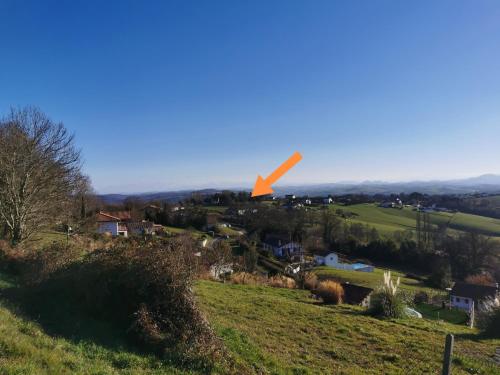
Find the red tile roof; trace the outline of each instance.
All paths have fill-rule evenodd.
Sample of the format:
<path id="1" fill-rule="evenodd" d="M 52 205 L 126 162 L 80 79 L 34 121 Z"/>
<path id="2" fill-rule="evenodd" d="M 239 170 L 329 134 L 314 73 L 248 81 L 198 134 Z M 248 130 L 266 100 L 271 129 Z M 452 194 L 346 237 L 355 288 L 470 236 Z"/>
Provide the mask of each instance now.
<path id="1" fill-rule="evenodd" d="M 106 212 L 100 211 L 97 215 L 97 221 L 100 222 L 106 222 L 127 221 L 131 220 L 131 217 L 130 212 L 126 211 Z"/>

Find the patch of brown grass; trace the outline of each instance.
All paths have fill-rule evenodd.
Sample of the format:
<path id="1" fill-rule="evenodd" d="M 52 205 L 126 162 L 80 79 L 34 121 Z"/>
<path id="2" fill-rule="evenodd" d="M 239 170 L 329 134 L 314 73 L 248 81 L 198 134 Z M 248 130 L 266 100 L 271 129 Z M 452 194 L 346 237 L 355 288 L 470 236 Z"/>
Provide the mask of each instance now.
<path id="1" fill-rule="evenodd" d="M 331 280 L 327 280 L 319 283 L 316 291 L 318 295 L 322 298 L 325 303 L 338 304 L 342 303 L 344 295 L 344 290 L 340 283 Z"/>
<path id="2" fill-rule="evenodd" d="M 268 279 L 268 285 L 272 287 L 279 288 L 295 289 L 296 287 L 296 283 L 294 279 L 282 275 L 278 275 L 272 277 Z"/>
<path id="3" fill-rule="evenodd" d="M 230 279 L 230 282 L 234 284 L 245 285 L 266 285 L 266 279 L 262 276 L 246 272 L 240 272 L 233 274 Z"/>
<path id="4" fill-rule="evenodd" d="M 318 284 L 318 278 L 316 274 L 312 272 L 306 272 L 304 276 L 304 285 L 305 289 L 311 290 L 315 290 Z"/>

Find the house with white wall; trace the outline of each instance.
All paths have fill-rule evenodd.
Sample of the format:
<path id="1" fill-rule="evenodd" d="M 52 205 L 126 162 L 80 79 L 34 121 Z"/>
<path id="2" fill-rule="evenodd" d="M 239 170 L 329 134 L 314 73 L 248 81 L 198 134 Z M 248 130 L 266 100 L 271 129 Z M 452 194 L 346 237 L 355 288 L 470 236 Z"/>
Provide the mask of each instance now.
<path id="1" fill-rule="evenodd" d="M 113 236 L 121 236 L 128 237 L 128 229 L 126 224 L 131 221 L 131 217 L 130 212 L 124 211 L 112 212 L 112 213 L 100 211 L 97 215 L 97 219 L 96 219 L 98 227 L 97 232 L 102 234 L 107 233 L 111 234 Z"/>
<path id="2" fill-rule="evenodd" d="M 499 300 L 500 296 L 498 284 L 494 286 L 476 285 L 463 282 L 456 282 L 450 293 L 450 306 L 463 310 L 470 311 L 473 304 L 475 309 L 480 308 L 480 303 L 487 299 Z"/>
<path id="3" fill-rule="evenodd" d="M 303 250 L 302 246 L 298 243 L 291 240 L 285 236 L 275 235 L 268 235 L 265 239 L 262 244 L 263 248 L 273 253 L 277 257 L 289 257 L 293 255 L 302 254 Z"/>

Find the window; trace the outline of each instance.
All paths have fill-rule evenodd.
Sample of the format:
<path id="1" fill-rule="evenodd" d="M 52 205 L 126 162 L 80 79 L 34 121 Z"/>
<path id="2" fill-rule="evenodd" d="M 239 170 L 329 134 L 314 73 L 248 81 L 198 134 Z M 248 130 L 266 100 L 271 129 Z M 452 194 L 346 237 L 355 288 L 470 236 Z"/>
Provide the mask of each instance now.
<path id="1" fill-rule="evenodd" d="M 460 302 L 460 298 L 458 297 L 456 297 L 455 300 L 458 304 Z"/>
<path id="2" fill-rule="evenodd" d="M 469 301 L 466 297 L 464 300 L 467 305 L 469 302 Z"/>

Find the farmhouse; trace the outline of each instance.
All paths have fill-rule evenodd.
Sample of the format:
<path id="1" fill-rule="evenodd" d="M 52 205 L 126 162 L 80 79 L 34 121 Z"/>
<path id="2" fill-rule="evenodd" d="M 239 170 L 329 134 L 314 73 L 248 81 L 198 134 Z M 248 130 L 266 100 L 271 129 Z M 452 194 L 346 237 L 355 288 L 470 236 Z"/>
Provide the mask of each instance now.
<path id="1" fill-rule="evenodd" d="M 294 255 L 302 253 L 302 246 L 298 243 L 291 241 L 287 236 L 275 235 L 268 235 L 265 239 L 262 244 L 264 249 L 272 252 L 275 256 L 280 257 L 285 257 Z"/>
<path id="2" fill-rule="evenodd" d="M 128 237 L 128 229 L 125 223 L 131 222 L 131 217 L 130 212 L 126 211 L 119 211 L 110 213 L 101 211 L 97 215 L 98 233 L 109 233 L 113 236 L 121 236 Z"/>
<path id="3" fill-rule="evenodd" d="M 474 303 L 475 308 L 479 308 L 479 303 L 489 298 L 498 300 L 500 297 L 498 285 L 494 286 L 489 286 L 470 284 L 462 282 L 456 282 L 450 293 L 450 306 L 464 310 L 470 311 Z"/>

